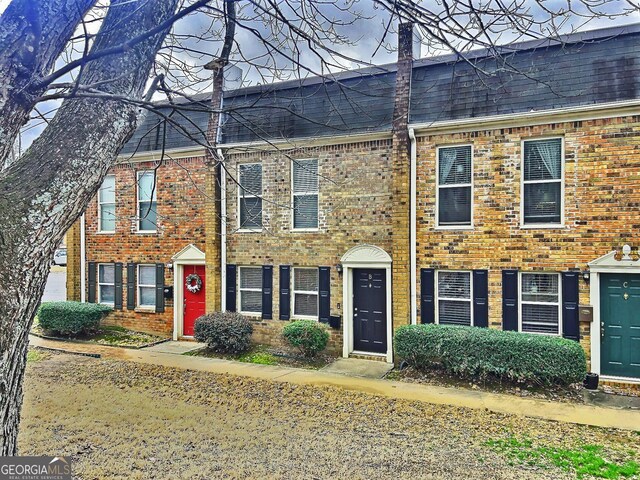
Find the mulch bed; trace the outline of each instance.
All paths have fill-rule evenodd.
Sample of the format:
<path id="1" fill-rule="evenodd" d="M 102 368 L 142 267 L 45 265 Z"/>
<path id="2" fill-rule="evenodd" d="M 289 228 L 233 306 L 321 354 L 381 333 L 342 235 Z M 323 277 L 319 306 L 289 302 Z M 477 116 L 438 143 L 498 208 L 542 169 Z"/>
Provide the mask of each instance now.
<path id="1" fill-rule="evenodd" d="M 115 326 L 104 326 L 99 329 L 88 334 L 81 334 L 73 336 L 61 336 L 43 329 L 35 322 L 31 330 L 31 334 L 48 339 L 96 344 L 107 346 L 113 346 L 127 348 L 142 348 L 156 344 L 168 340 L 163 337 L 142 332 L 138 332 Z"/>
<path id="2" fill-rule="evenodd" d="M 318 354 L 315 358 L 311 359 L 303 357 L 297 352 L 291 350 L 263 345 L 254 345 L 248 352 L 241 354 L 229 354 L 212 351 L 206 348 L 193 352 L 189 352 L 188 355 L 209 357 L 210 358 L 218 358 L 239 361 L 248 363 L 287 366 L 296 368 L 319 369 L 335 361 L 335 357 L 324 354 Z"/>

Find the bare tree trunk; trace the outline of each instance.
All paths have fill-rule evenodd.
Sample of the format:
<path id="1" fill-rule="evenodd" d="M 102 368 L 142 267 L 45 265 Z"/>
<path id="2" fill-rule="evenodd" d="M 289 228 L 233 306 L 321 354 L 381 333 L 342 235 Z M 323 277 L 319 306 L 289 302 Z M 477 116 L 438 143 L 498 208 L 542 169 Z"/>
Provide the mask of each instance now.
<path id="1" fill-rule="evenodd" d="M 138 109 L 134 104 L 114 99 L 120 96 L 139 101 L 143 96 L 145 85 L 156 54 L 169 28 L 120 53 L 100 57 L 88 64 L 83 75 L 83 83 L 100 85 L 104 94 L 94 98 L 74 98 L 65 101 L 47 128 L 21 158 L 0 173 L 0 455 L 15 455 L 18 430 L 28 335 L 46 280 L 53 251 L 66 231 L 84 210 L 95 193 L 124 143 L 130 138 L 137 124 Z M 127 0 L 113 0 L 92 50 L 99 51 L 121 44 L 146 32 L 168 20 L 176 11 L 178 0 L 156 0 L 152 2 L 131 2 Z"/>
<path id="2" fill-rule="evenodd" d="M 26 123 L 38 97 L 42 95 L 48 86 L 38 81 L 52 69 L 56 60 L 63 51 L 74 31 L 89 8 L 94 4 L 96 0 L 14 0 L 7 8 L 0 18 L 0 158 L 5 159 L 10 152 L 20 128 Z"/>

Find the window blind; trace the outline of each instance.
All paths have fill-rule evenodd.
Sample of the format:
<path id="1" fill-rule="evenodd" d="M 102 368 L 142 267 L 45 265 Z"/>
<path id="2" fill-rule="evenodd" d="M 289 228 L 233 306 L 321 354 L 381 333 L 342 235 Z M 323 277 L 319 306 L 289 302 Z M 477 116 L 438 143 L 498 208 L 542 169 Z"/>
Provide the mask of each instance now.
<path id="1" fill-rule="evenodd" d="M 471 225 L 472 189 L 472 154 L 471 145 L 466 146 L 446 147 L 438 148 L 438 225 L 443 226 L 459 225 L 464 226 Z"/>

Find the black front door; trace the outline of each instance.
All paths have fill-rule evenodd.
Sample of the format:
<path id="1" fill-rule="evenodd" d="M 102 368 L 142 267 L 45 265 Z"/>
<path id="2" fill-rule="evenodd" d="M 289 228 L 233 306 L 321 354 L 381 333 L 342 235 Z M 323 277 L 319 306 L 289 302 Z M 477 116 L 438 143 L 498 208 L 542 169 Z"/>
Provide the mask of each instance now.
<path id="1" fill-rule="evenodd" d="M 353 276 L 353 317 L 354 339 L 354 350 L 369 352 L 386 353 L 387 349 L 387 313 L 386 271 L 382 269 L 354 269 Z"/>

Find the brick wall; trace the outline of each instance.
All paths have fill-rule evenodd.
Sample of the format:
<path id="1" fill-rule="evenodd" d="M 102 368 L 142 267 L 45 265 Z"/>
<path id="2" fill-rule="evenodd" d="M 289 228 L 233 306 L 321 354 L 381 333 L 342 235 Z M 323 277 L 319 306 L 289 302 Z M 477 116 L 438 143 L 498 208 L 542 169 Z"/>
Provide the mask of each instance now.
<path id="1" fill-rule="evenodd" d="M 98 233 L 97 199 L 93 198 L 86 211 L 86 262 L 122 262 L 125 266 L 123 274 L 123 310 L 117 310 L 106 319 L 106 323 L 121 325 L 135 330 L 169 334 L 173 332 L 173 306 L 171 300 L 167 300 L 164 314 L 138 310 L 127 310 L 126 273 L 126 263 L 171 263 L 171 257 L 191 243 L 204 251 L 205 170 L 202 158 L 188 158 L 176 160 L 165 160 L 157 171 L 157 188 L 158 220 L 157 233 L 137 233 L 137 212 L 136 171 L 150 169 L 156 165 L 152 162 L 119 164 L 109 172 L 116 175 L 116 233 Z M 173 285 L 173 271 L 165 267 L 165 285 Z"/>
<path id="2" fill-rule="evenodd" d="M 418 268 L 432 267 L 446 269 L 489 269 L 489 325 L 498 329 L 501 325 L 501 270 L 511 268 L 527 271 L 564 271 L 572 268 L 587 269 L 587 263 L 626 243 L 638 245 L 640 190 L 637 185 L 640 180 L 640 116 L 578 122 L 558 123 L 538 126 L 442 135 L 418 136 L 418 172 L 417 239 Z M 521 158 L 521 140 L 542 136 L 562 136 L 565 143 L 565 225 L 561 228 L 541 228 L 525 229 L 520 227 Z M 436 147 L 442 145 L 472 143 L 474 154 L 474 230 L 435 230 L 436 181 Z M 590 304 L 588 285 L 580 279 L 580 303 Z M 581 344 L 589 351 L 588 324 L 581 324 Z"/>
<path id="3" fill-rule="evenodd" d="M 67 301 L 81 301 L 81 284 L 80 275 L 81 271 L 80 258 L 80 244 L 81 240 L 80 233 L 80 219 L 72 225 L 66 234 L 67 250 L 67 266 L 66 279 Z"/>
<path id="4" fill-rule="evenodd" d="M 390 140 L 376 141 L 274 152 L 227 154 L 228 170 L 236 173 L 238 163 L 261 162 L 263 167 L 263 222 L 265 226 L 262 232 L 238 232 L 237 204 L 238 190 L 236 183 L 237 173 L 227 181 L 227 205 L 228 225 L 227 262 L 241 266 L 273 265 L 273 320 L 256 321 L 254 338 L 266 343 L 279 344 L 280 332 L 285 323 L 279 320 L 279 265 L 305 266 L 310 267 L 331 266 L 331 315 L 343 315 L 342 277 L 335 268 L 343 254 L 356 245 L 372 244 L 391 252 L 392 169 Z M 291 159 L 317 158 L 319 171 L 319 229 L 314 232 L 296 232 L 291 230 Z M 330 350 L 337 353 L 342 349 L 342 330 L 332 332 Z"/>

